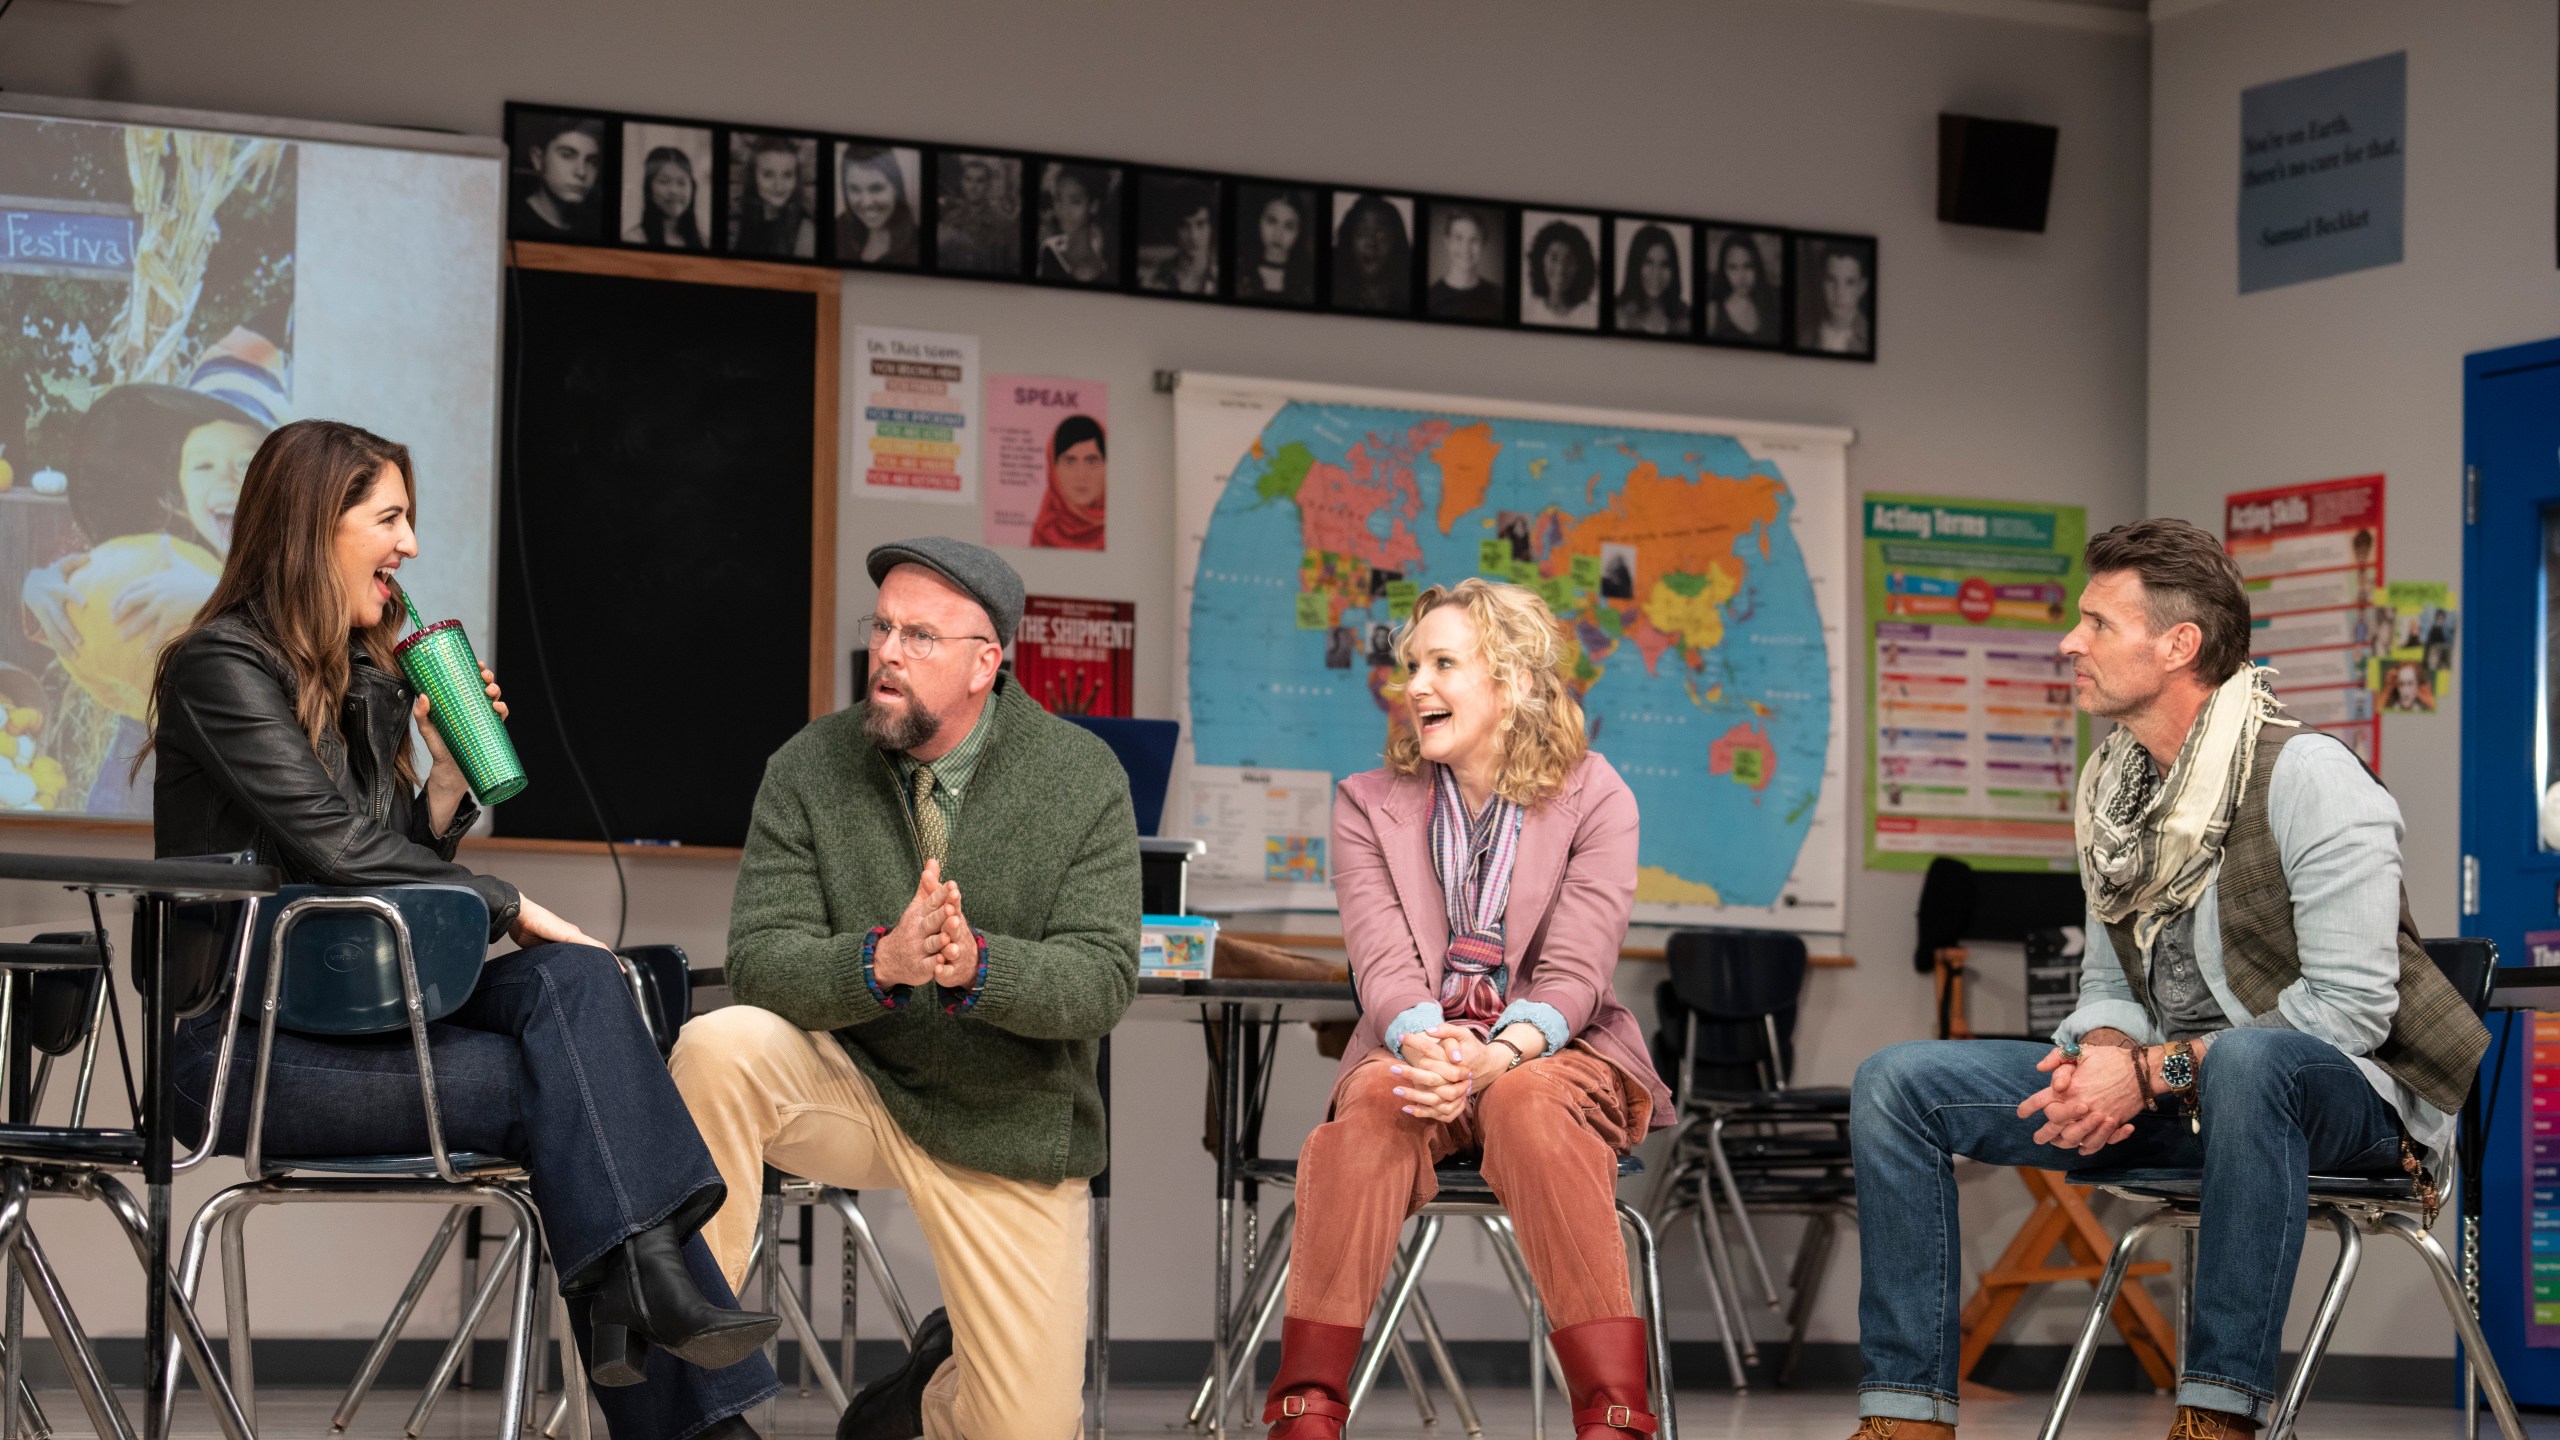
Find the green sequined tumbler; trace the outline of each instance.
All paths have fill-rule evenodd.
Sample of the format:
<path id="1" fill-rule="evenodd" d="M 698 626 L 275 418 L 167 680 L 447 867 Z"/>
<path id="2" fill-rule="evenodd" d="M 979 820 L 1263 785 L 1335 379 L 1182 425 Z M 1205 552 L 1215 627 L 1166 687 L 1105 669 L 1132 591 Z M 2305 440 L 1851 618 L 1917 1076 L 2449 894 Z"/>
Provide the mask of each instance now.
<path id="1" fill-rule="evenodd" d="M 450 619 L 421 627 L 396 647 L 394 656 L 412 686 L 431 701 L 431 715 L 475 795 L 485 804 L 497 804 L 518 795 L 529 782 L 503 723 L 487 695 L 476 655 L 459 621 Z"/>

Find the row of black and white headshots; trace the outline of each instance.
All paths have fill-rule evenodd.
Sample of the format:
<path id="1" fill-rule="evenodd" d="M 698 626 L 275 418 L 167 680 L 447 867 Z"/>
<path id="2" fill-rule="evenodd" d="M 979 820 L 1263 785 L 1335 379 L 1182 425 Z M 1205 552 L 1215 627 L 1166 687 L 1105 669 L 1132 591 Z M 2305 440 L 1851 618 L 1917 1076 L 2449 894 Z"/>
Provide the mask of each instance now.
<path id="1" fill-rule="evenodd" d="M 1578 211 L 1487 200 L 1320 185 L 975 149 L 801 134 L 510 104 L 510 235 L 522 239 L 688 251 L 1386 317 L 1642 337 L 1864 360 L 1876 358 L 1877 246 L 1873 238 L 1674 218 Z"/>

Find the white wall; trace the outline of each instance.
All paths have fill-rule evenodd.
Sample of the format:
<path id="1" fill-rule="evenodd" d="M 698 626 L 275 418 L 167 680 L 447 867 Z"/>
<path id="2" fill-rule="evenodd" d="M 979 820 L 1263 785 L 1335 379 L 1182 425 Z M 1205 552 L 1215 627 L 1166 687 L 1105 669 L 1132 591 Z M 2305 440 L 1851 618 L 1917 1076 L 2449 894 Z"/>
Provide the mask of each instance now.
<path id="1" fill-rule="evenodd" d="M 1525 0 L 1490 3 L 827 7 L 746 0 L 715 10 L 663 0 L 314 7 L 277 0 L 144 0 L 122 9 L 29 0 L 8 17 L 0 88 L 493 133 L 507 97 L 961 141 L 1867 232 L 1881 237 L 1881 363 L 1871 367 L 1570 338 L 1499 335 L 896 277 L 848 279 L 845 319 L 978 333 L 988 367 L 1106 378 L 1115 392 L 1111 552 L 1102 557 L 1017 553 L 1034 591 L 1135 599 L 1141 631 L 1138 706 L 1160 714 L 1169 701 L 1170 407 L 1146 384 L 1152 370 L 1182 368 L 1855 427 L 1853 487 L 2085 503 L 2093 528 L 2134 518 L 2142 495 L 2147 54 L 2140 39 L 1827 0 L 1638 0 L 1598 10 Z M 1124 1031 L 1119 1074 L 1119 1217 L 1127 1243 L 1115 1268 L 1116 1333 L 1133 1338 L 1199 1336 L 1207 1323 L 1208 1162 L 1193 1141 L 1201 1110 L 1198 1037 L 1156 1024 Z M 1858 968 L 1817 974 L 1807 1009 L 1806 1078 L 1838 1081 L 1878 1045 L 1927 1032 L 1929 992 L 1907 965 L 1919 877 L 1855 874 L 1847 946 Z M 1956 230 L 1934 220 L 1934 116 L 1943 109 L 2056 123 L 2063 134 L 2048 235 Z M 266 1333 L 356 1334 L 373 1324 L 405 1261 L 390 1219 L 372 1215 L 300 1221 L 300 1250 L 264 1257 Z M 730 875 L 716 863 L 636 860 L 631 935 L 681 940 L 704 963 L 720 955 Z M 508 855 L 487 862 L 591 929 L 612 923 L 612 877 L 600 862 Z M 948 523 L 931 507 L 857 501 L 843 512 L 840 622 L 867 608 L 858 558 L 870 544 Z M 1488 1261 L 1462 1250 L 1442 1261 L 1444 1316 L 1460 1334 L 1509 1334 L 1506 1306 L 1463 1303 L 1500 1283 Z M 1314 1120 L 1327 1067 L 1291 1040 L 1267 1141 L 1288 1148 Z M 2006 1175 L 1966 1179 L 1976 1267 L 1998 1251 L 2019 1189 Z M 1843 1247 L 1815 1335 L 1854 1339 L 1855 1250 Z M 1673 1248 L 1675 1335 L 1708 1333 L 1689 1251 Z M 2027 1323 L 2051 1339 L 2079 1312 L 2066 1296 Z M 136 1311 L 101 1299 L 95 1324 L 129 1331 Z M 924 1273 L 909 1231 L 891 1226 L 908 1274 Z M 1631 966 L 1622 988 L 1640 997 L 1656 978 Z"/>
<path id="2" fill-rule="evenodd" d="M 2226 492 L 2340 476 L 2386 473 L 2388 563 L 2392 578 L 2461 581 L 2461 359 L 2466 353 L 2560 334 L 2560 288 L 2553 284 L 2553 8 L 2516 0 L 2442 0 L 2420 7 L 2375 0 L 2230 0 L 2161 22 L 2154 31 L 2148 508 L 2217 530 Z M 2254 294 L 2238 294 L 2236 247 L 2240 92 L 2248 87 L 2397 51 L 2408 52 L 2406 222 L 2403 263 Z M 2386 715 L 2381 769 L 2406 818 L 2407 889 L 2423 931 L 2457 933 L 2460 686 L 2433 716 Z M 2345 1351 L 2451 1353 L 2450 1331 L 2413 1260 L 2372 1252 L 2336 1344 Z M 2325 1264 L 2326 1247 L 2315 1240 L 2304 1267 Z M 2297 1318 L 2308 1308 L 2308 1288 L 2297 1288 Z"/>

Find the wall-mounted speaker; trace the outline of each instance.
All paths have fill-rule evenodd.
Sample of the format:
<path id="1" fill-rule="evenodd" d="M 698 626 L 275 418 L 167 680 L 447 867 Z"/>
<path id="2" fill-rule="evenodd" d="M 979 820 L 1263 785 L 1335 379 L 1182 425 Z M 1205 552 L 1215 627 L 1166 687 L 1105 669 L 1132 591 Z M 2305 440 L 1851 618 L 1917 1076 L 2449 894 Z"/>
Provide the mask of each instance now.
<path id="1" fill-rule="evenodd" d="M 1942 113 L 1939 118 L 1938 218 L 1943 222 L 2042 233 L 2045 228 L 2059 129 L 2046 125 Z"/>

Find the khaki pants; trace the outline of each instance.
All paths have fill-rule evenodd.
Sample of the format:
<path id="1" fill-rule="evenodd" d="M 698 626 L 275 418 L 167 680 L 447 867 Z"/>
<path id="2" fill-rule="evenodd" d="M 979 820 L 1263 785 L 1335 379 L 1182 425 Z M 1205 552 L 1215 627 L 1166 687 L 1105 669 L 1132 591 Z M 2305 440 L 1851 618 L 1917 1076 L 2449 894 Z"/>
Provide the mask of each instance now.
<path id="1" fill-rule="evenodd" d="M 938 1161 L 909 1138 L 883 1108 L 873 1086 L 829 1033 L 803 1031 L 768 1010 L 731 1005 L 688 1022 L 670 1061 L 672 1074 L 727 1186 L 728 1200 L 702 1233 L 734 1289 L 742 1283 L 757 1221 L 763 1164 L 844 1190 L 903 1190 L 928 1242 L 954 1335 L 954 1354 L 928 1385 L 923 1407 L 926 1440 L 1058 1440 L 1080 1434 L 1089 1265 L 1087 1181 L 1048 1185 L 1007 1179 Z"/>

